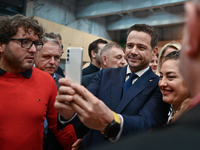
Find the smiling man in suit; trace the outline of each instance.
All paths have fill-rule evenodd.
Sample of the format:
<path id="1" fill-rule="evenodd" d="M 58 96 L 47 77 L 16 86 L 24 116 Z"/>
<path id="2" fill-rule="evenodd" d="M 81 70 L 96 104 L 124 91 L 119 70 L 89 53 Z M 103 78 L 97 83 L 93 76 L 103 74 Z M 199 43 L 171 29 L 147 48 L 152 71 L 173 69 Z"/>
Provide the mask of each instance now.
<path id="1" fill-rule="evenodd" d="M 102 69 L 97 75 L 87 89 L 77 84 L 72 83 L 67 79 L 60 79 L 59 82 L 61 86 L 56 100 L 55 105 L 61 116 L 59 119 L 62 124 L 59 128 L 61 128 L 70 123 L 75 123 L 78 119 L 84 124 L 91 129 L 83 139 L 82 144 L 85 149 L 91 148 L 110 141 L 114 142 L 128 135 L 134 135 L 146 131 L 148 131 L 155 127 L 160 126 L 166 123 L 167 116 L 169 109 L 169 105 L 163 102 L 161 93 L 158 86 L 159 77 L 153 73 L 149 65 L 152 55 L 158 51 L 157 44 L 158 38 L 157 31 L 151 26 L 144 24 L 136 24 L 129 28 L 128 33 L 125 56 L 128 64 L 125 68 L 112 68 Z"/>

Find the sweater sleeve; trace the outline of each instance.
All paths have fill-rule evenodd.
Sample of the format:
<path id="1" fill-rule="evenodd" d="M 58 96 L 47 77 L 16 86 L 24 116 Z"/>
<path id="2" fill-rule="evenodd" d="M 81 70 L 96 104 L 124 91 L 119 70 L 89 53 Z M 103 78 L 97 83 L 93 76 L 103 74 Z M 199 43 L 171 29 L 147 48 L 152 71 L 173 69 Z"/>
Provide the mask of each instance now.
<path id="1" fill-rule="evenodd" d="M 57 93 L 57 88 L 55 83 L 53 79 L 52 85 L 48 85 L 52 88 L 49 91 L 49 99 L 48 104 L 46 118 L 47 116 L 48 125 L 51 130 L 54 134 L 59 143 L 63 146 L 65 150 L 71 150 L 71 147 L 72 145 L 77 139 L 74 129 L 73 125 L 68 125 L 64 128 L 63 129 L 58 131 L 57 128 L 57 119 L 58 113 L 54 106 L 55 100 Z"/>

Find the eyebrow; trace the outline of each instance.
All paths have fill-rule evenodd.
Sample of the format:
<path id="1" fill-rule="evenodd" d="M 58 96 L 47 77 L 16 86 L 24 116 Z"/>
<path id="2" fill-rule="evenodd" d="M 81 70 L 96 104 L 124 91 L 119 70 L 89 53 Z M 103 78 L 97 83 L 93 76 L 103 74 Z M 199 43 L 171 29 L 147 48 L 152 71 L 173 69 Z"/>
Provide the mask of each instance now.
<path id="1" fill-rule="evenodd" d="M 148 47 L 147 45 L 139 43 L 139 44 L 136 45 Z"/>
<path id="2" fill-rule="evenodd" d="M 114 57 L 120 57 L 118 56 L 122 57 L 122 54 L 119 54 Z"/>
<path id="3" fill-rule="evenodd" d="M 166 73 L 167 75 L 171 74 L 175 74 L 177 73 L 171 71 Z M 159 73 L 163 75 L 163 73 L 161 72 Z"/>
<path id="4" fill-rule="evenodd" d="M 171 74 L 175 74 L 176 73 L 171 71 L 166 73 L 167 75 Z"/>

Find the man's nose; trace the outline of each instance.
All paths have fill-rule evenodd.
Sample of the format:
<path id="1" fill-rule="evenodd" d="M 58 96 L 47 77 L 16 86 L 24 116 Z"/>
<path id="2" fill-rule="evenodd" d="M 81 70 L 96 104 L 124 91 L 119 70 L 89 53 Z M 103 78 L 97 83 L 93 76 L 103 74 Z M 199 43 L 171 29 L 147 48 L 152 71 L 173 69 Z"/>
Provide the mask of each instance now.
<path id="1" fill-rule="evenodd" d="M 54 64 L 55 62 L 55 61 L 54 57 L 51 57 L 49 63 Z"/>

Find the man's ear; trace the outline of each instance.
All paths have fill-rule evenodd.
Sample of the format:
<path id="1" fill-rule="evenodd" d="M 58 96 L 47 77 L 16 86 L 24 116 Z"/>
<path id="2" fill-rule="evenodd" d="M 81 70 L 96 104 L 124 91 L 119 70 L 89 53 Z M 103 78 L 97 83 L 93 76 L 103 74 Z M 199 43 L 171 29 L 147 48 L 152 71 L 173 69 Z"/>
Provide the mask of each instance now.
<path id="1" fill-rule="evenodd" d="M 92 58 L 96 58 L 96 52 L 95 54 L 94 50 L 92 50 L 91 53 Z"/>
<path id="2" fill-rule="evenodd" d="M 155 54 L 155 56 L 158 52 L 158 47 L 156 46 L 153 50 L 152 55 Z"/>
<path id="3" fill-rule="evenodd" d="M 5 48 L 5 44 L 0 43 L 0 53 L 2 53 L 3 52 Z"/>
<path id="4" fill-rule="evenodd" d="M 187 2 L 185 6 L 186 16 L 187 25 L 185 31 L 188 37 L 187 36 L 188 43 L 186 43 L 190 45 L 190 47 L 188 47 L 188 55 L 191 57 L 195 57 L 199 53 L 200 43 L 200 12 L 195 4 L 191 2 Z"/>
<path id="5" fill-rule="evenodd" d="M 103 65 L 107 65 L 107 60 L 106 56 L 102 56 L 102 63 Z"/>

